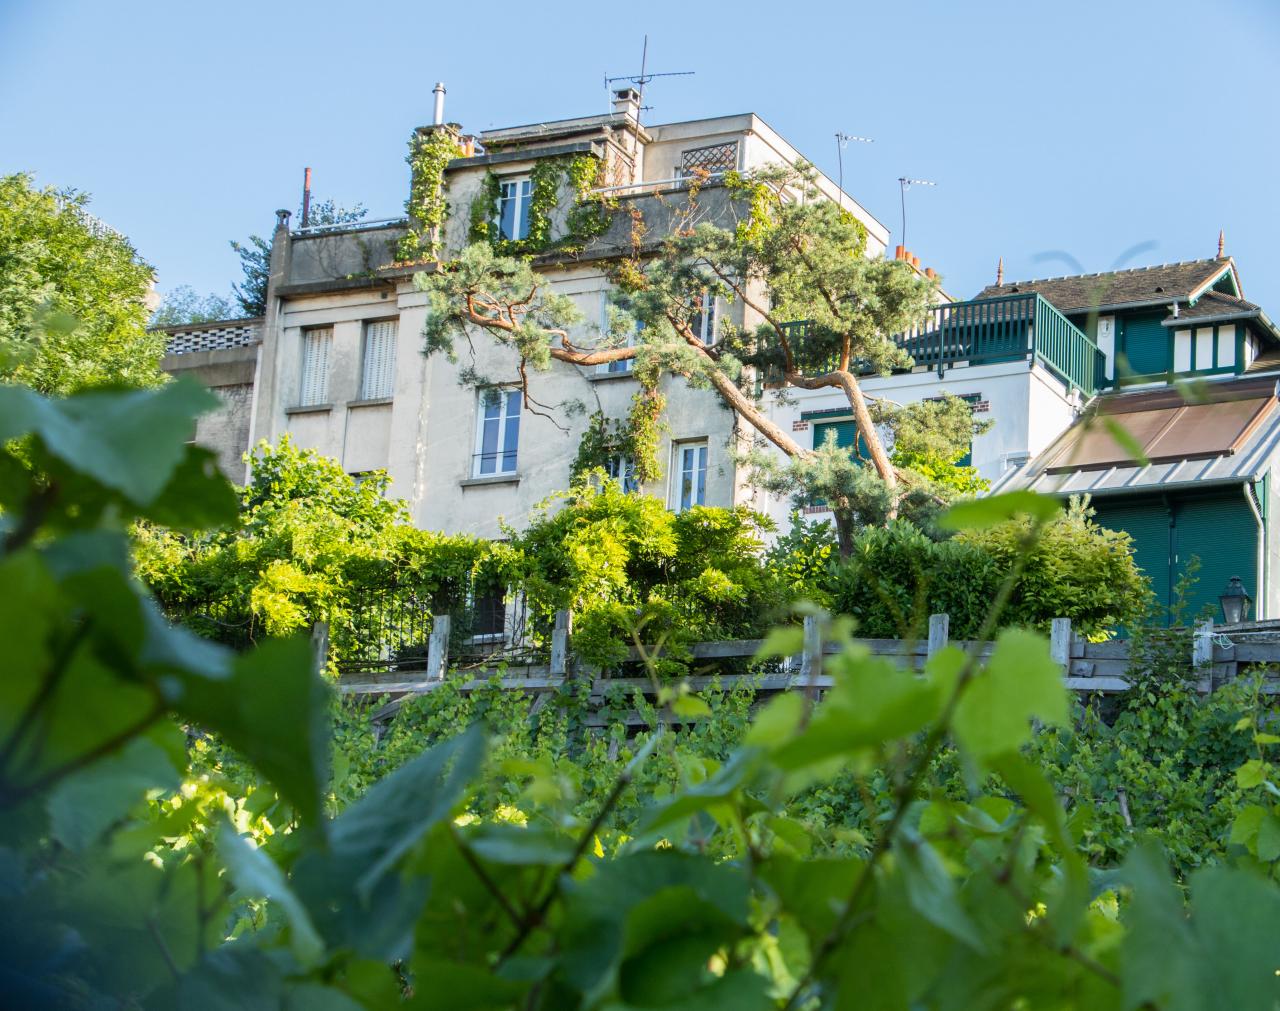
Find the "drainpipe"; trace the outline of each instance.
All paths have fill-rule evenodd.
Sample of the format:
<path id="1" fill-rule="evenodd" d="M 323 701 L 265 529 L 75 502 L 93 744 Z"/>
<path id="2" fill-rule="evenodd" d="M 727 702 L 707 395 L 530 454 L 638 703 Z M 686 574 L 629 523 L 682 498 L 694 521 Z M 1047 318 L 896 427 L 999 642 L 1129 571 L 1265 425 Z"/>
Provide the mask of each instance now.
<path id="1" fill-rule="evenodd" d="M 1170 617 L 1176 570 L 1176 514 L 1167 493 L 1161 493 L 1161 500 L 1168 515 L 1167 568 L 1167 585 L 1165 605 L 1166 619 Z"/>
<path id="2" fill-rule="evenodd" d="M 1260 535 L 1257 562 L 1257 571 L 1260 576 L 1257 597 L 1257 611 L 1254 616 L 1256 621 L 1266 617 L 1264 613 L 1266 605 L 1268 581 L 1267 563 L 1268 559 L 1267 545 L 1268 535 L 1267 526 L 1264 521 L 1251 484 L 1247 481 L 1241 485 L 1243 493 L 1258 526 Z"/>

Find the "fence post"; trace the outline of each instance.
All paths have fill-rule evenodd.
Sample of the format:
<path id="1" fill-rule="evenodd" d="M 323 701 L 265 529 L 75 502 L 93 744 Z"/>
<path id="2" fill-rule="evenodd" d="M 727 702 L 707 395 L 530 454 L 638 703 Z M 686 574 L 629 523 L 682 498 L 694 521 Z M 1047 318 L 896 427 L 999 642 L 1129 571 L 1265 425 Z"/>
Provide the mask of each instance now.
<path id="1" fill-rule="evenodd" d="M 947 646 L 949 639 L 949 615 L 945 613 L 935 614 L 929 616 L 927 655 L 931 657 Z"/>
<path id="2" fill-rule="evenodd" d="M 802 680 L 808 681 L 816 677 L 820 674 L 822 666 L 822 642 L 817 616 L 809 615 L 803 618 L 803 648 L 800 672 Z"/>
<path id="3" fill-rule="evenodd" d="M 433 616 L 432 630 L 429 637 L 426 675 L 428 679 L 438 680 L 443 679 L 446 671 L 448 658 L 448 645 L 450 633 L 451 619 L 448 614 Z"/>
<path id="4" fill-rule="evenodd" d="M 329 628 L 326 621 L 317 621 L 313 623 L 310 639 L 317 671 L 322 673 L 327 665 L 329 644 Z"/>
<path id="5" fill-rule="evenodd" d="M 1213 668 L 1213 621 L 1210 617 L 1196 627 L 1193 641 L 1192 658 L 1193 669 L 1199 677 L 1207 678 L 1210 692 L 1217 687 L 1215 676 L 1216 672 Z"/>
<path id="6" fill-rule="evenodd" d="M 550 676 L 563 676 L 567 675 L 569 637 L 571 629 L 571 616 L 569 610 L 558 610 L 555 615 L 555 625 L 552 635 L 549 670 Z"/>
<path id="7" fill-rule="evenodd" d="M 1070 651 L 1072 635 L 1070 618 L 1054 618 L 1051 623 L 1051 632 L 1050 651 L 1052 660 L 1069 673 L 1070 667 Z"/>

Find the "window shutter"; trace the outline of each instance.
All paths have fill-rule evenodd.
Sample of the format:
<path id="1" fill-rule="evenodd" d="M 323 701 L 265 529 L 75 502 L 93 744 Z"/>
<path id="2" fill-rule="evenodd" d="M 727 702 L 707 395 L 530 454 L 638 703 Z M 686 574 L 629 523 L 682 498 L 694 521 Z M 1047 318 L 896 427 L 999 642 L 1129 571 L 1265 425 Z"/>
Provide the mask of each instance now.
<path id="1" fill-rule="evenodd" d="M 366 328 L 361 399 L 368 400 L 390 398 L 393 394 L 395 347 L 398 327 L 396 319 L 369 323 Z"/>
<path id="2" fill-rule="evenodd" d="M 329 352 L 332 341 L 332 328 L 304 331 L 302 376 L 300 402 L 301 406 L 312 406 L 326 403 L 328 398 L 328 370 Z"/>

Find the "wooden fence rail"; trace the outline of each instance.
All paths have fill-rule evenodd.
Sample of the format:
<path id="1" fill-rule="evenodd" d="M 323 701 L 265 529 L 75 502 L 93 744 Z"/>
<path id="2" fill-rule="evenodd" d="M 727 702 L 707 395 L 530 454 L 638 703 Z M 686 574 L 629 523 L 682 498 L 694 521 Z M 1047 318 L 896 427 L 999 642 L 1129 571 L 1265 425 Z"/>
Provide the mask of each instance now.
<path id="1" fill-rule="evenodd" d="M 840 651 L 840 645 L 822 642 L 817 620 L 805 618 L 802 652 L 758 673 L 701 673 L 723 660 L 749 660 L 758 654 L 764 640 L 752 639 L 695 643 L 691 648 L 693 674 L 686 679 L 695 691 L 717 683 L 727 690 L 747 680 L 761 694 L 807 687 L 828 688 L 832 679 L 822 671 L 823 657 Z M 502 669 L 501 684 L 505 689 L 539 695 L 556 691 L 570 678 L 589 681 L 592 699 L 601 702 L 611 690 L 654 695 L 654 682 L 648 677 L 610 676 L 578 660 L 573 654 L 570 615 L 559 611 L 552 634 L 549 663 L 542 665 L 507 665 L 503 670 L 500 652 L 460 686 L 465 693 L 489 686 L 494 671 Z M 1280 665 L 1280 628 L 1270 631 L 1242 630 L 1243 626 L 1217 627 L 1207 621 L 1195 629 L 1188 664 L 1202 691 L 1210 691 L 1253 666 Z M 1130 641 L 1124 640 L 1091 643 L 1074 636 L 1069 619 L 1055 619 L 1051 625 L 1050 654 L 1062 668 L 1067 688 L 1082 692 L 1121 693 L 1129 688 Z M 393 697 L 378 713 L 389 716 L 405 698 L 435 690 L 443 683 L 448 669 L 449 616 L 443 614 L 433 619 L 425 669 L 343 675 L 337 689 L 348 696 Z M 924 640 L 856 639 L 872 656 L 889 657 L 902 666 L 918 668 L 936 651 L 950 644 L 988 657 L 994 644 L 950 640 L 948 614 L 931 615 Z M 633 649 L 630 662 L 638 663 L 641 658 Z"/>

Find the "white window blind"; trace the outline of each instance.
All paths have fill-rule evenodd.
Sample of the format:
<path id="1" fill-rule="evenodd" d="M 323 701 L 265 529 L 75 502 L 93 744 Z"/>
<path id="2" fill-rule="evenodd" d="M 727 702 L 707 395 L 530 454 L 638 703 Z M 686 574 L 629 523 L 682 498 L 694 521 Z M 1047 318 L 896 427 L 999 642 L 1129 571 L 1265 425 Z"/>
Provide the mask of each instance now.
<path id="1" fill-rule="evenodd" d="M 329 355 L 333 333 L 331 328 L 306 330 L 303 335 L 303 353 L 302 372 L 299 402 L 301 406 L 310 406 L 328 403 L 328 389 Z"/>
<path id="2" fill-rule="evenodd" d="M 366 327 L 361 392 L 361 400 L 389 399 L 393 394 L 395 350 L 398 327 L 396 320 L 369 322 Z"/>

